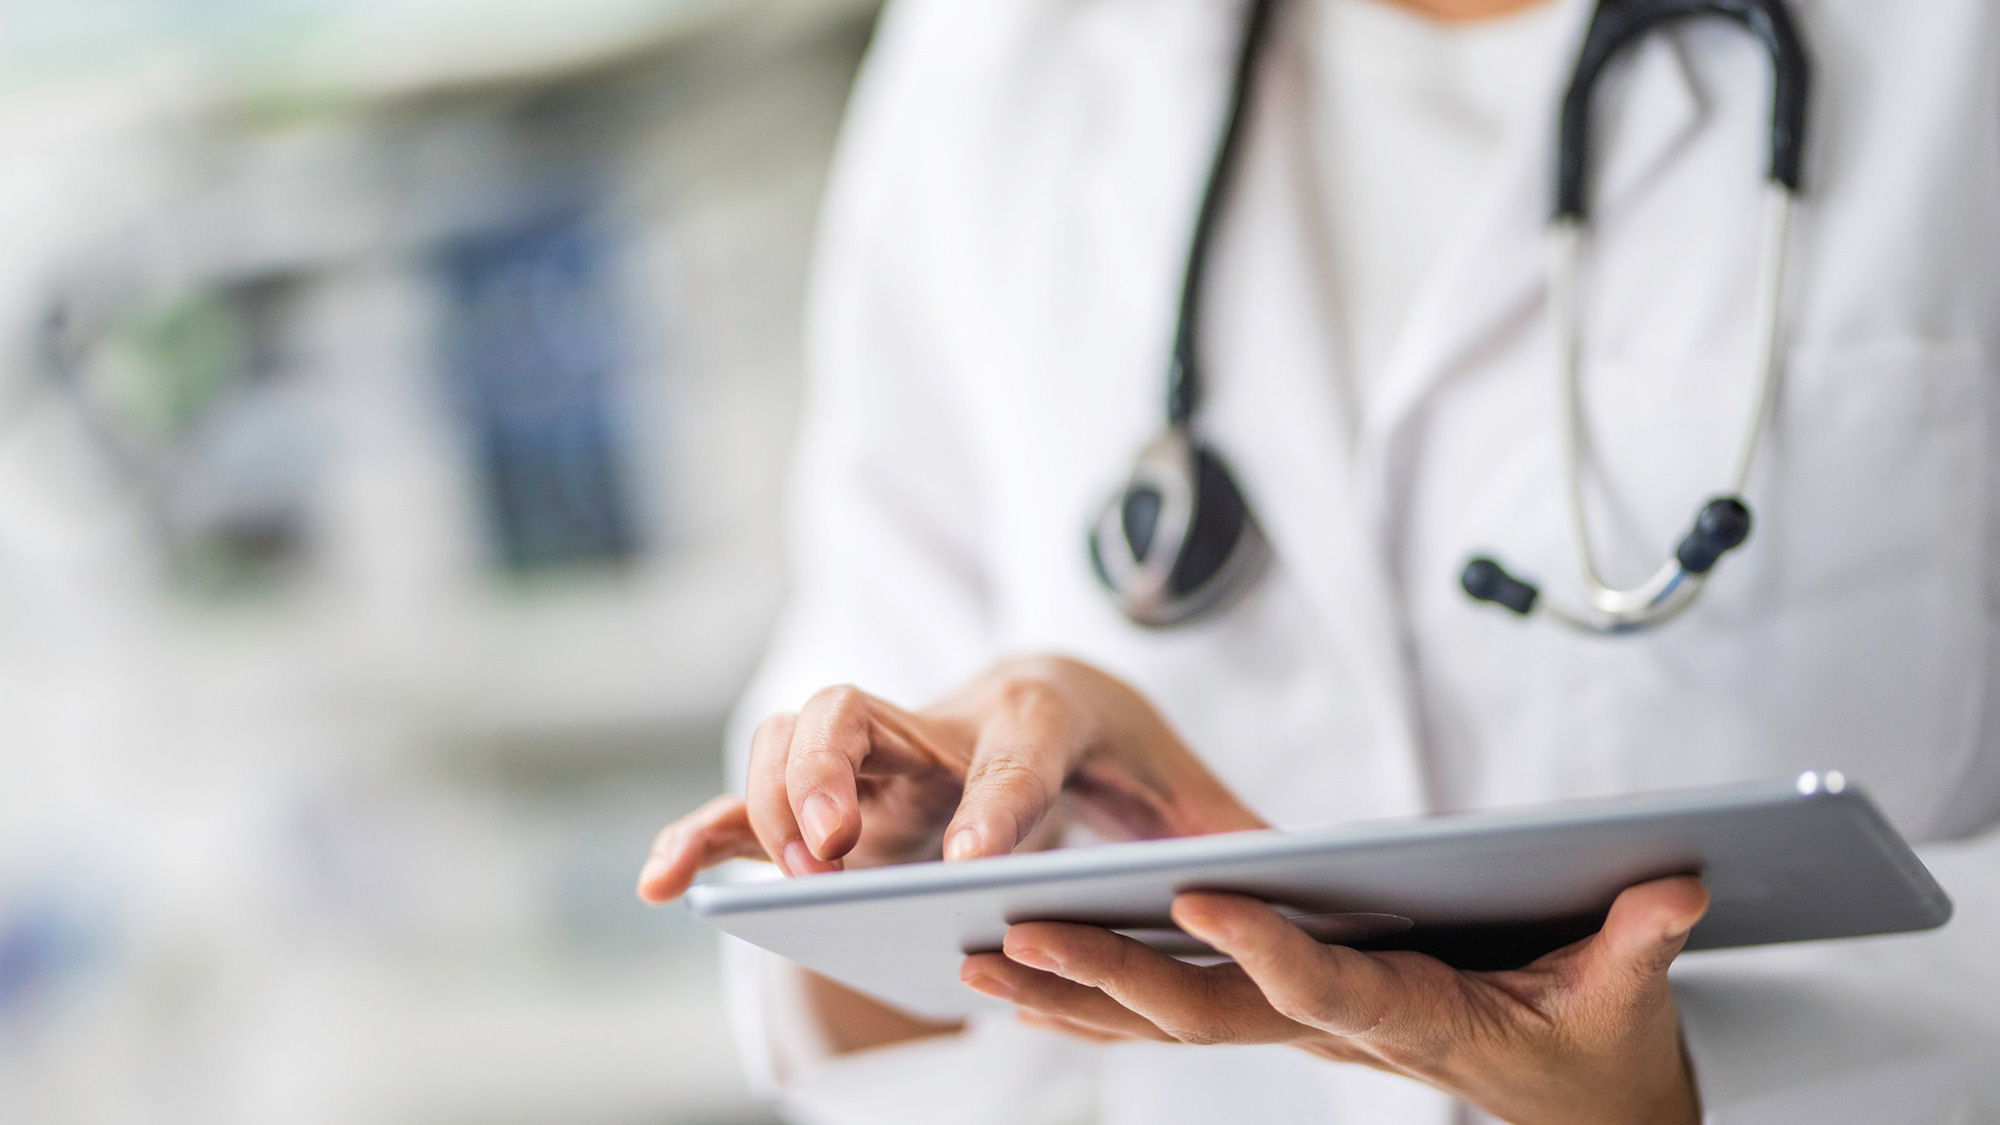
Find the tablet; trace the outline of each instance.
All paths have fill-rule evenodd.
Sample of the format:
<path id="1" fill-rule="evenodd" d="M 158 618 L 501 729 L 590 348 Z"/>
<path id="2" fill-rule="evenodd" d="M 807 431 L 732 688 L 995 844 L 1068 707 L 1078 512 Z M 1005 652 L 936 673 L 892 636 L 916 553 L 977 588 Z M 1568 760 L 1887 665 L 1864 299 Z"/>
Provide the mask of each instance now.
<path id="1" fill-rule="evenodd" d="M 899 1007 L 932 1018 L 958 1017 L 993 1004 L 958 983 L 964 954 L 997 949 L 1008 925 L 1033 919 L 1078 922 L 1110 927 L 1182 959 L 1211 963 L 1223 958 L 1173 926 L 1167 910 L 1177 891 L 1212 890 L 1249 894 L 1273 904 L 1322 941 L 1375 950 L 1416 950 L 1469 970 L 1517 967 L 1596 931 L 1618 891 L 1637 882 L 1679 873 L 1700 873 L 1712 896 L 1710 911 L 1689 937 L 1690 950 L 1913 931 L 1943 925 L 1952 903 L 1908 846 L 1865 795 L 1836 773 L 1808 773 L 1793 781 L 1294 831 L 1266 831 L 1072 848 L 946 864 L 933 862 L 779 879 L 701 884 L 686 896 L 692 912 L 716 928 Z"/>

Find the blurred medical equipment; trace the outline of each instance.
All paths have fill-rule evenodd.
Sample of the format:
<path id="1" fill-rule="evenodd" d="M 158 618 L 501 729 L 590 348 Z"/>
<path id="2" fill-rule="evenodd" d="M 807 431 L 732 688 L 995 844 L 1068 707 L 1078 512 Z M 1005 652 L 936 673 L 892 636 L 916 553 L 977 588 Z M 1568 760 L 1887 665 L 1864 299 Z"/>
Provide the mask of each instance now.
<path id="1" fill-rule="evenodd" d="M 1474 557 L 1464 568 L 1460 582 L 1468 595 L 1526 617 L 1539 611 L 1563 624 L 1591 633 L 1624 634 L 1664 623 L 1691 605 L 1718 559 L 1747 540 L 1752 514 L 1740 495 L 1759 446 L 1780 366 L 1779 329 L 1790 220 L 1799 187 L 1811 66 L 1785 0 L 1599 0 L 1561 107 L 1549 291 L 1564 412 L 1564 481 L 1586 597 L 1584 606 L 1562 605 L 1488 557 Z M 1607 584 L 1598 570 L 1582 494 L 1581 332 L 1576 299 L 1581 252 L 1588 226 L 1587 184 L 1591 99 L 1609 60 L 1668 24 L 1703 16 L 1723 17 L 1741 25 L 1765 47 L 1773 62 L 1773 101 L 1765 227 L 1760 263 L 1753 402 L 1726 491 L 1705 503 L 1672 556 L 1642 585 L 1624 590 Z M 1192 419 L 1200 400 L 1199 315 L 1207 260 L 1226 188 L 1239 152 L 1248 99 L 1275 0 L 1252 0 L 1236 63 L 1226 124 L 1201 197 L 1181 290 L 1168 388 L 1168 427 L 1141 455 L 1128 481 L 1093 526 L 1089 542 L 1093 567 L 1121 610 L 1135 623 L 1154 628 L 1180 624 L 1227 604 L 1253 586 L 1268 564 L 1270 548 L 1248 504 L 1220 457 L 1192 434 Z"/>

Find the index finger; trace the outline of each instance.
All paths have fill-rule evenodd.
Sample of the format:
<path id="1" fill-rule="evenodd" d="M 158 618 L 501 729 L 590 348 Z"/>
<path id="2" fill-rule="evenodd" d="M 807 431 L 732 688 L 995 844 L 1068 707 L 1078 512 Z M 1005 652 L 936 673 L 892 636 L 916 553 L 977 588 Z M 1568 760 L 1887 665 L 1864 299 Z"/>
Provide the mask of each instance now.
<path id="1" fill-rule="evenodd" d="M 819 860 L 804 843 L 786 791 L 786 766 L 795 729 L 795 716 L 781 713 L 767 718 L 753 734 L 746 784 L 747 818 L 760 843 L 787 876 L 793 876 L 837 870 L 838 864 Z"/>
<path id="2" fill-rule="evenodd" d="M 1050 812 L 1063 788 L 1079 737 L 1073 710 L 1057 689 L 1031 678 L 1005 682 L 980 725 L 960 802 L 944 836 L 944 858 L 951 861 L 1011 853 Z"/>
<path id="3" fill-rule="evenodd" d="M 1232 958 L 1262 992 L 1275 1009 L 1289 1019 L 1340 1035 L 1365 1037 L 1400 1030 L 1400 1022 L 1411 1014 L 1404 1010 L 1411 995 L 1388 966 L 1367 953 L 1340 946 L 1322 944 L 1261 901 L 1241 895 L 1213 893 L 1184 893 L 1176 897 L 1171 913 L 1174 921 L 1184 930 Z"/>
<path id="4" fill-rule="evenodd" d="M 837 686 L 817 692 L 798 712 L 783 773 L 786 802 L 813 857 L 830 862 L 848 853 L 859 840 L 862 825 L 856 776 L 877 742 L 874 710 L 879 702 L 853 686 Z"/>

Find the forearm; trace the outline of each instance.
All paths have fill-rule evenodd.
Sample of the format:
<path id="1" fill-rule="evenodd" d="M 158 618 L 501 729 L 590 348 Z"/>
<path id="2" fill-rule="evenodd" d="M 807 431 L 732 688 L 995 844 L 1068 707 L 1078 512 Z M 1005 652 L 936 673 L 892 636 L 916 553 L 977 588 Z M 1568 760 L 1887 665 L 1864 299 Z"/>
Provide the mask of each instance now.
<path id="1" fill-rule="evenodd" d="M 801 994 L 808 1008 L 798 1016 L 814 1021 L 831 1054 L 838 1056 L 961 1032 L 965 1025 L 960 1021 L 941 1022 L 925 1020 L 878 1001 L 809 970 L 797 969 L 802 979 Z"/>

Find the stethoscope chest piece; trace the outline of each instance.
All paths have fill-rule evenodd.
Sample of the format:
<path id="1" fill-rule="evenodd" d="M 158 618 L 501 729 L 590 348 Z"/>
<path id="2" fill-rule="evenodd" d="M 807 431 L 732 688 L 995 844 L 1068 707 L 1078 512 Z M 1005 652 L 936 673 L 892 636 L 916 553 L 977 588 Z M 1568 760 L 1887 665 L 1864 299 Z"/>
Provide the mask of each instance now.
<path id="1" fill-rule="evenodd" d="M 1143 451 L 1125 487 L 1106 505 L 1090 534 L 1092 567 L 1120 610 L 1135 623 L 1156 629 L 1177 625 L 1233 602 L 1257 584 L 1269 561 L 1271 550 L 1242 493 L 1221 459 L 1194 439 L 1182 425 L 1171 426 Z"/>
<path id="2" fill-rule="evenodd" d="M 1180 294 L 1167 397 L 1167 428 L 1142 453 L 1124 487 L 1109 501 L 1089 533 L 1089 552 L 1095 572 L 1119 609 L 1135 624 L 1155 629 L 1179 625 L 1233 603 L 1256 584 L 1268 566 L 1271 550 L 1242 492 L 1220 456 L 1193 436 L 1193 421 L 1201 395 L 1199 321 L 1206 264 L 1221 208 L 1221 201 L 1244 131 L 1243 125 L 1260 44 L 1268 30 L 1276 0 L 1251 0 L 1244 34 L 1238 49 L 1225 126 L 1203 188 Z"/>

